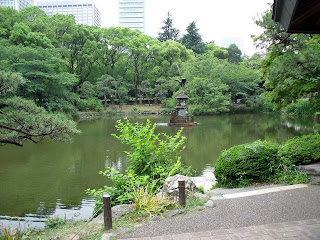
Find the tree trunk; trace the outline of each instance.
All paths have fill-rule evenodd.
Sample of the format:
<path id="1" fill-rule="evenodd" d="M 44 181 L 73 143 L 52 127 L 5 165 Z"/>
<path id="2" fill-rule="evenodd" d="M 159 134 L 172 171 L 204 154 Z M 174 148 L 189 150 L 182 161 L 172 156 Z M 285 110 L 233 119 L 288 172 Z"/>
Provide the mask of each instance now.
<path id="1" fill-rule="evenodd" d="M 104 94 L 104 110 L 106 110 L 107 106 L 107 97 L 105 93 Z"/>

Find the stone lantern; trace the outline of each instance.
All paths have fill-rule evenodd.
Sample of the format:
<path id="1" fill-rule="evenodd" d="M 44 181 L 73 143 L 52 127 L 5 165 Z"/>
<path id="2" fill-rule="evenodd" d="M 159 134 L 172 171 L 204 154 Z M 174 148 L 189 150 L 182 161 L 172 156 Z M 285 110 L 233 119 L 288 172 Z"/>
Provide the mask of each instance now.
<path id="1" fill-rule="evenodd" d="M 188 101 L 189 97 L 185 94 L 185 90 L 184 87 L 186 83 L 186 79 L 181 79 L 180 84 L 182 88 L 183 92 L 183 93 L 176 97 L 177 101 L 178 99 L 178 103 L 176 107 L 175 106 L 175 110 L 171 115 L 170 124 L 168 125 L 188 126 L 193 126 L 198 124 L 191 119 L 190 118 L 188 110 Z"/>

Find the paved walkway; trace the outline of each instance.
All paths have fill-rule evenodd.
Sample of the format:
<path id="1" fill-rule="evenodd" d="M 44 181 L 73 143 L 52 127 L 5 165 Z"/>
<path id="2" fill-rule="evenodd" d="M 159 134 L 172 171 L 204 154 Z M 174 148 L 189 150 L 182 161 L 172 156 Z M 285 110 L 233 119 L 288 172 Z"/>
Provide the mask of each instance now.
<path id="1" fill-rule="evenodd" d="M 221 229 L 210 231 L 206 231 L 180 234 L 160 236 L 137 238 L 130 238 L 125 240 L 173 240 L 217 240 L 227 239 L 238 240 L 278 240 L 282 239 L 293 240 L 320 240 L 320 218 L 316 219 L 279 223 L 245 227 L 237 228 L 225 229 Z"/>
<path id="2" fill-rule="evenodd" d="M 262 239 L 266 240 L 271 239 L 299 239 L 320 240 L 320 186 L 294 185 L 295 186 L 277 187 L 273 187 L 267 190 L 261 189 L 254 191 L 238 193 L 234 192 L 222 195 L 223 199 L 214 200 L 217 207 L 162 220 L 158 222 L 151 222 L 136 229 L 131 233 L 124 234 L 121 239 L 143 239 L 147 240 L 166 239 L 184 239 L 188 240 L 195 239 L 203 240 L 234 239 Z"/>

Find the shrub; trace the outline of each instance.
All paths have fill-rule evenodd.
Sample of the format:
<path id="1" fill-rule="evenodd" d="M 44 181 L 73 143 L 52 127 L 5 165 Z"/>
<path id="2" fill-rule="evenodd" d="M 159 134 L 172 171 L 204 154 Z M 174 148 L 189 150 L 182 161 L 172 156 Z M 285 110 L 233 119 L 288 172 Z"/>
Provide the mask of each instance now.
<path id="1" fill-rule="evenodd" d="M 55 228 L 62 225 L 66 224 L 66 219 L 62 217 L 63 218 L 58 218 L 59 217 L 55 218 L 49 218 L 48 221 L 45 222 L 46 228 Z"/>
<path id="2" fill-rule="evenodd" d="M 218 181 L 220 186 L 246 186 L 251 184 L 256 181 L 265 181 L 269 179 L 271 174 L 272 176 L 276 170 L 277 166 L 277 153 L 279 148 L 278 145 L 267 141 L 261 141 L 259 140 L 252 143 L 236 146 L 224 151 L 218 159 L 216 163 L 214 173 Z"/>
<path id="3" fill-rule="evenodd" d="M 133 107 L 133 111 L 137 111 L 138 109 L 138 108 L 135 104 Z"/>
<path id="4" fill-rule="evenodd" d="M 286 106 L 284 110 L 286 114 L 299 116 L 312 115 L 314 114 L 314 110 L 312 105 L 309 100 L 302 99 L 294 103 L 292 103 Z"/>
<path id="5" fill-rule="evenodd" d="M 294 164 L 292 165 L 308 164 L 320 161 L 320 134 L 312 134 L 290 139 L 286 142 L 282 146 L 279 151 L 279 156 L 281 161 L 286 165 Z"/>
<path id="6" fill-rule="evenodd" d="M 163 133 L 155 134 L 156 124 L 152 124 L 148 119 L 146 124 L 134 123 L 133 125 L 127 118 L 124 123 L 118 119 L 116 127 L 120 134 L 114 136 L 123 143 L 129 145 L 132 151 L 126 153 L 130 166 L 126 169 L 125 173 L 121 173 L 115 169 L 107 167 L 105 171 L 99 173 L 112 179 L 114 186 L 106 186 L 102 189 L 97 190 L 93 189 L 88 189 L 86 193 L 98 199 L 96 209 L 99 209 L 102 202 L 102 193 L 107 191 L 112 197 L 112 201 L 118 204 L 127 203 L 135 186 L 145 187 L 150 185 L 151 187 L 147 187 L 150 194 L 155 193 L 163 184 L 167 177 L 178 174 L 190 175 L 190 170 L 182 165 L 180 155 L 184 148 L 185 137 L 181 136 L 183 128 L 174 137 Z"/>
<path id="7" fill-rule="evenodd" d="M 85 111 L 92 110 L 100 112 L 103 112 L 103 108 L 104 109 L 101 101 L 97 98 L 92 97 L 88 99 L 78 99 L 77 102 L 77 106 L 80 111 Z"/>

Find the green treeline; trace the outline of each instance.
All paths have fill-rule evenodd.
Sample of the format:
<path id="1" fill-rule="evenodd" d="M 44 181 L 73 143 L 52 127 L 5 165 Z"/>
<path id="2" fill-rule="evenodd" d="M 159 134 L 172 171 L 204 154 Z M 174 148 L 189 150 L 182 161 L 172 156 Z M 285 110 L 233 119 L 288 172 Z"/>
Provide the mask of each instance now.
<path id="1" fill-rule="evenodd" d="M 179 83 L 175 80 L 185 76 L 189 80 L 186 88 L 195 114 L 202 114 L 218 113 L 228 111 L 232 101 L 239 99 L 246 101 L 260 93 L 259 86 L 262 80 L 261 75 L 257 68 L 259 59 L 250 59 L 244 60 L 241 56 L 241 52 L 235 44 L 225 49 L 217 46 L 213 43 L 204 44 L 194 21 L 188 27 L 188 32 L 179 41 L 176 34 L 163 34 L 161 41 L 144 34 L 139 31 L 119 27 L 103 28 L 91 26 L 77 25 L 73 16 L 59 14 L 49 17 L 41 10 L 35 7 L 23 9 L 19 12 L 9 8 L 0 8 L 0 70 L 12 72 L 21 74 L 25 81 L 14 94 L 31 100 L 48 111 L 61 111 L 75 115 L 77 110 L 91 110 L 102 111 L 108 103 L 124 104 L 133 99 L 139 104 L 144 99 L 159 99 L 165 107 L 167 102 L 173 104 L 169 99 L 179 90 Z M 166 23 L 172 24 L 172 20 Z"/>
<path id="2" fill-rule="evenodd" d="M 66 136 L 79 133 L 66 117 L 60 114 L 59 124 L 61 131 L 54 136 L 52 132 L 52 119 L 46 120 L 47 124 L 32 125 L 33 122 L 43 122 L 46 114 L 60 112 L 76 117 L 78 110 L 83 111 L 91 110 L 103 112 L 108 104 L 116 104 L 120 106 L 134 100 L 136 104 L 141 104 L 143 99 L 158 101 L 171 111 L 175 106 L 175 98 L 181 91 L 177 79 L 187 78 L 186 93 L 189 97 L 191 113 L 196 115 L 224 113 L 239 107 L 234 103 L 242 103 L 248 107 L 270 111 L 283 111 L 288 114 L 301 115 L 320 115 L 319 96 L 320 80 L 319 82 L 320 39 L 318 35 L 293 34 L 284 32 L 282 27 L 271 19 L 272 11 L 267 11 L 254 22 L 265 30 L 260 36 L 253 36 L 256 46 L 265 50 L 266 54 L 255 54 L 251 57 L 245 56 L 234 43 L 227 48 L 218 47 L 214 42 L 204 43 L 199 33 L 199 29 L 194 21 L 189 24 L 184 35 L 180 37 L 179 30 L 173 27 L 173 20 L 169 12 L 156 39 L 137 31 L 119 27 L 103 28 L 75 24 L 75 16 L 58 14 L 49 17 L 37 7 L 26 8 L 18 12 L 10 8 L 0 7 L 0 143 L 11 143 L 22 145 L 21 140 L 27 139 L 37 142 L 47 135 L 56 139 L 59 133 Z M 43 112 L 43 118 L 34 119 L 33 112 Z M 19 118 L 15 117 L 22 108 L 25 114 Z M 20 105 L 12 104 L 21 101 Z"/>

